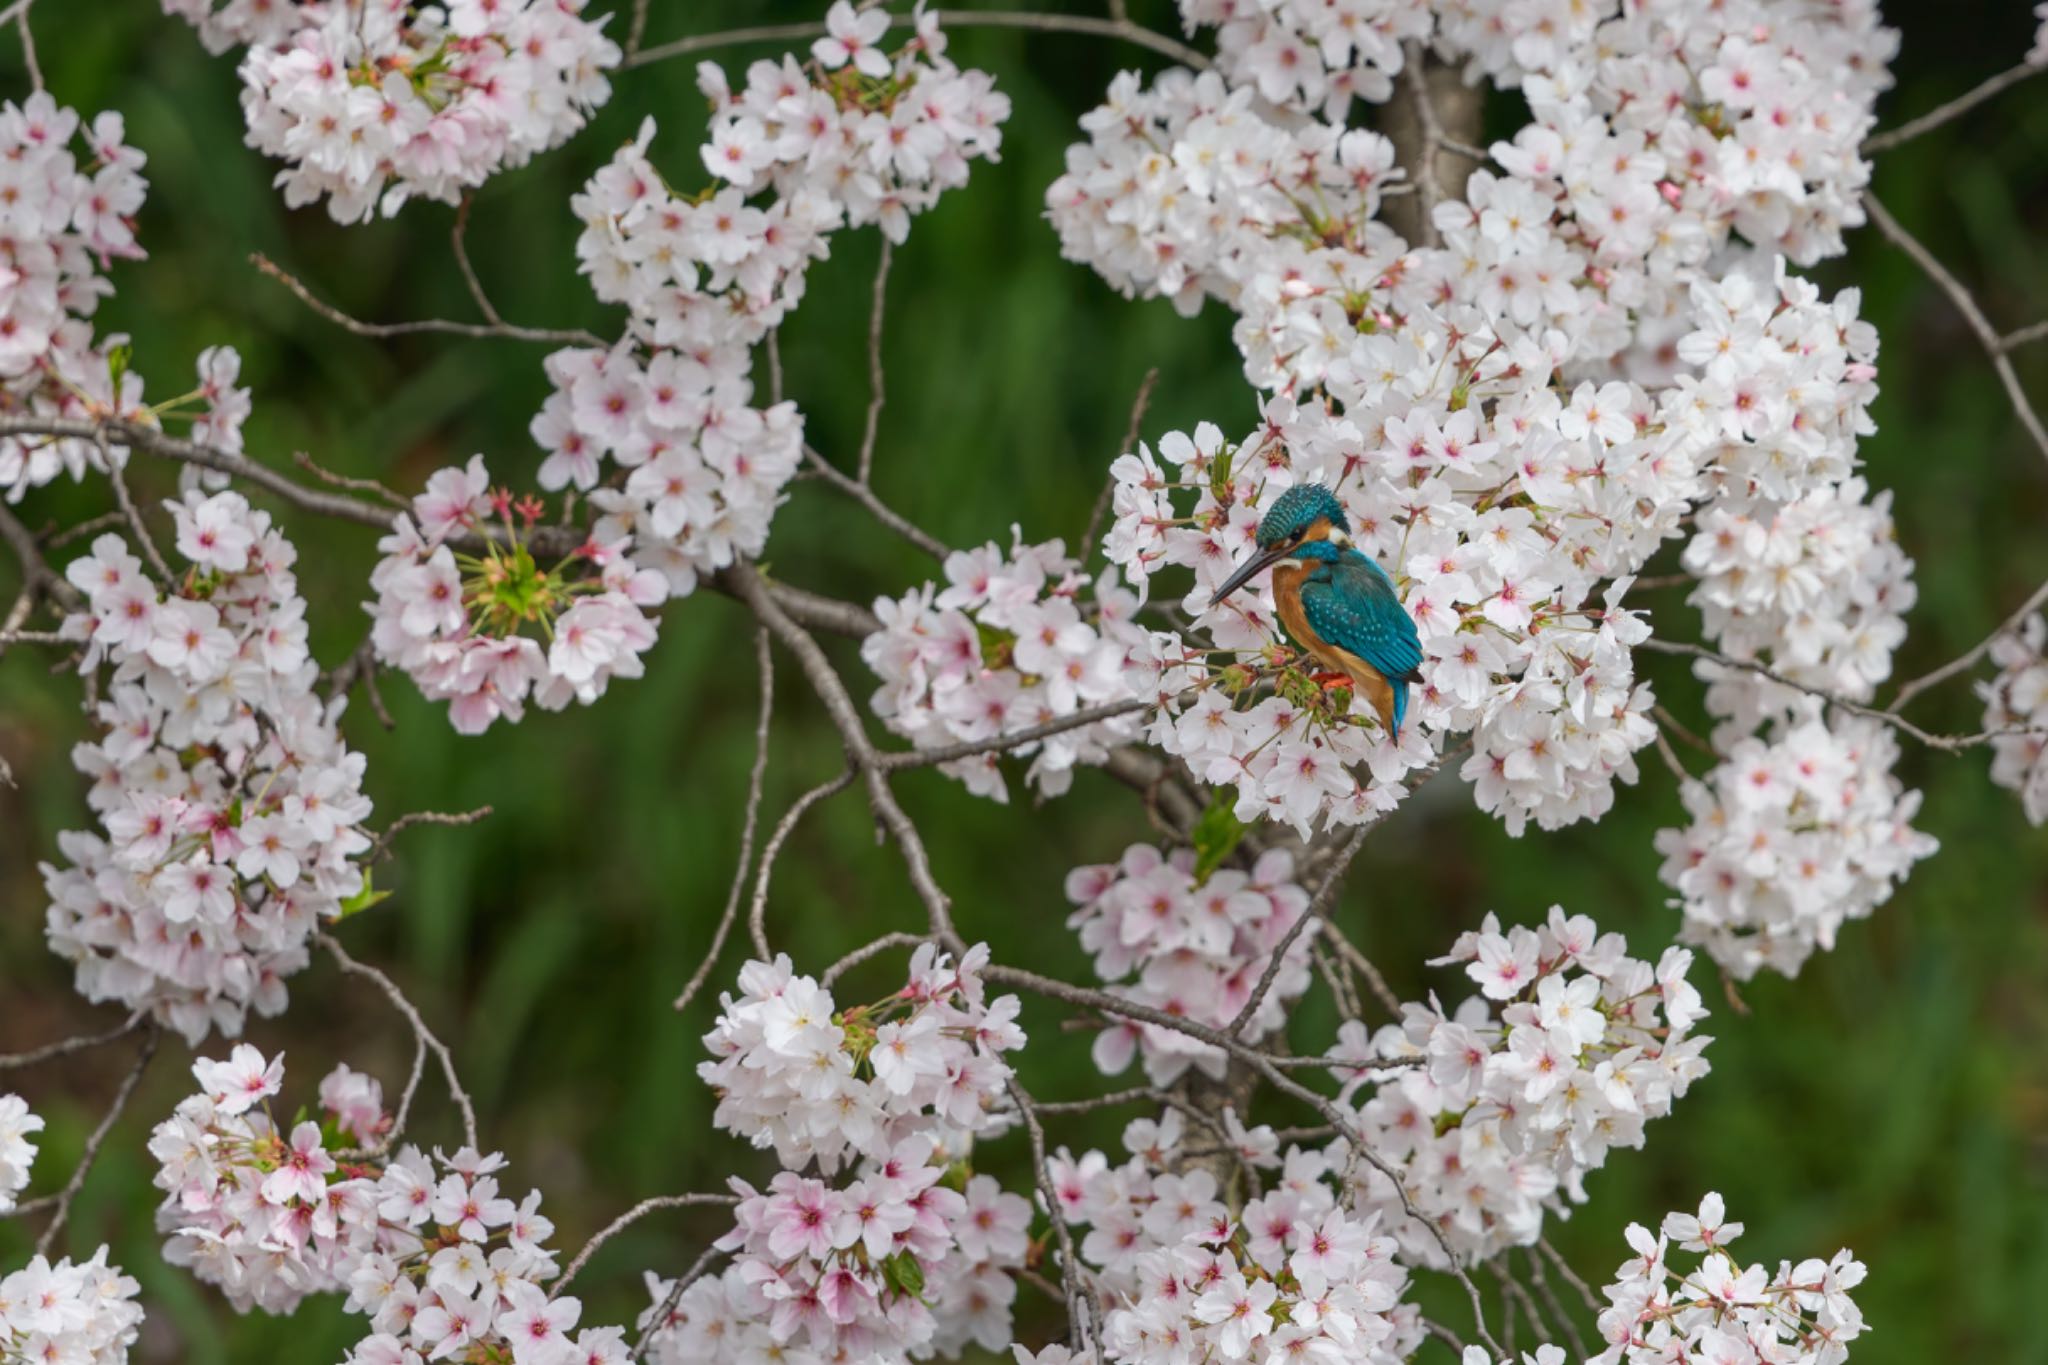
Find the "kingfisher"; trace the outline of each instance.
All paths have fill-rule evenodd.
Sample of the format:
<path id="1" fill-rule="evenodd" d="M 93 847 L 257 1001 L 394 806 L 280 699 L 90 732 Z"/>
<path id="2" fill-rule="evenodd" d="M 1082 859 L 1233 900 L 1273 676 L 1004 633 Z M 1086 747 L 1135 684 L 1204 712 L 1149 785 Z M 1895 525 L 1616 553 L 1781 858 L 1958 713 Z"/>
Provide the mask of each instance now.
<path id="1" fill-rule="evenodd" d="M 1329 683 L 1348 680 L 1372 705 L 1389 735 L 1398 741 L 1405 714 L 1410 683 L 1420 682 L 1421 649 L 1415 625 L 1398 596 L 1391 578 L 1375 561 L 1352 546 L 1349 520 L 1334 492 L 1319 484 L 1301 484 L 1286 489 L 1262 518 L 1255 533 L 1256 551 L 1210 599 L 1213 608 L 1269 566 L 1279 617 L 1289 636 L 1328 670 L 1319 680 Z"/>

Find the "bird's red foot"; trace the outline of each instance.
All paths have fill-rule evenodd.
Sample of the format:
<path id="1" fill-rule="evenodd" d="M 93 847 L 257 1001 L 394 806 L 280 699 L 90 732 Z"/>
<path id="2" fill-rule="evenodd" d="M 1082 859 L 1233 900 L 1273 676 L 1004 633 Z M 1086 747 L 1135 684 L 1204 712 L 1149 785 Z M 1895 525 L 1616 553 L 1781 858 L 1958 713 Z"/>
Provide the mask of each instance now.
<path id="1" fill-rule="evenodd" d="M 1338 687 L 1350 688 L 1354 687 L 1353 679 L 1346 673 L 1334 671 L 1324 671 L 1311 674 L 1313 681 L 1326 690 Z"/>

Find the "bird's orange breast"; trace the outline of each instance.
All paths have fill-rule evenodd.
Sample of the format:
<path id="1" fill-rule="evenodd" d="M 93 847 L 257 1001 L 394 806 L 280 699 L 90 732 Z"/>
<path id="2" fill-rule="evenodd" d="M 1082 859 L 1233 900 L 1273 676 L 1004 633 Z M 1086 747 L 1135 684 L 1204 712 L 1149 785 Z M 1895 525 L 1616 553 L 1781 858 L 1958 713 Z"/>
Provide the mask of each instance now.
<path id="1" fill-rule="evenodd" d="M 1278 614 L 1291 636 L 1327 669 L 1343 673 L 1352 679 L 1357 694 L 1365 698 L 1377 713 L 1385 729 L 1391 734 L 1393 722 L 1393 689 L 1381 673 L 1362 658 L 1320 637 L 1310 625 L 1303 609 L 1300 590 L 1309 573 L 1306 566 L 1290 566 L 1283 563 L 1273 568 L 1272 581 Z"/>

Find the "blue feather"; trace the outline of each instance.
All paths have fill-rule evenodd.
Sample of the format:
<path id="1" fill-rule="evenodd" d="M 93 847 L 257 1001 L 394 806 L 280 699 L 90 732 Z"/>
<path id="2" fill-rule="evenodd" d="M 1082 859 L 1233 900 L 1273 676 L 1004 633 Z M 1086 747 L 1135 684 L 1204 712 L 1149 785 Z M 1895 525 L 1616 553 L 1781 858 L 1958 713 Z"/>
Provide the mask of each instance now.
<path id="1" fill-rule="evenodd" d="M 1387 680 L 1393 693 L 1393 735 L 1398 738 L 1405 715 L 1409 684 L 1418 681 L 1422 654 L 1415 625 L 1400 600 L 1391 579 L 1372 559 L 1353 549 L 1317 542 L 1300 547 L 1299 556 L 1315 563 L 1301 590 L 1303 614 L 1320 637 L 1367 662 Z"/>

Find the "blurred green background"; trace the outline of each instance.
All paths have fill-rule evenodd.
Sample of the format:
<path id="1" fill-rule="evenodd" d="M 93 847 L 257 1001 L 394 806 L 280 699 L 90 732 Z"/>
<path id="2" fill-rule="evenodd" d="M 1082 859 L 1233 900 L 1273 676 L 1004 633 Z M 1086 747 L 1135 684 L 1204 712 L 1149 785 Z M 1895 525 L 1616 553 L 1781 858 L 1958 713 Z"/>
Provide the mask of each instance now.
<path id="1" fill-rule="evenodd" d="M 708 1129 L 711 1100 L 693 1074 L 713 1004 L 677 1016 L 669 1004 L 705 949 L 732 873 L 756 696 L 748 620 L 733 602 L 705 593 L 669 610 L 645 680 L 616 685 L 602 705 L 462 739 L 397 676 L 383 685 L 399 727 L 387 734 L 360 703 L 347 719 L 383 823 L 405 810 L 496 807 L 482 826 L 402 835 L 387 904 L 346 929 L 352 951 L 393 971 L 453 1045 L 516 1188 L 539 1185 L 568 1248 L 637 1199 L 762 1171 L 760 1158 Z M 1987 756 L 1909 752 L 1902 769 L 1944 851 L 1797 981 L 1748 987 L 1749 1018 L 1724 1009 L 1707 971 L 1714 1074 L 1591 1182 L 1592 1201 L 1553 1236 L 1596 1285 L 1625 1255 L 1620 1228 L 1722 1190 L 1761 1260 L 1854 1249 L 1871 1265 L 1859 1362 L 2048 1359 L 2048 840 L 1986 778 Z M 519 483 L 538 463 L 525 426 L 546 392 L 535 345 L 425 337 L 378 344 L 341 334 L 247 264 L 261 250 L 359 317 L 473 316 L 449 254 L 450 209 L 415 203 L 396 221 L 349 228 L 280 207 L 268 162 L 242 147 L 234 70 L 145 0 L 44 0 L 33 12 L 44 72 L 62 103 L 124 111 L 153 186 L 140 228 L 151 261 L 117 266 L 101 328 L 128 331 L 154 396 L 182 391 L 202 346 L 237 344 L 257 400 L 248 448 L 280 468 L 295 450 L 410 491 L 437 467 L 485 451 L 494 475 Z M 952 54 L 991 71 L 1015 102 L 1002 157 L 916 224 L 891 280 L 879 484 L 884 496 L 952 544 L 1079 534 L 1144 371 L 1161 369 L 1146 437 L 1206 419 L 1241 430 L 1254 414 L 1218 309 L 1187 322 L 1161 303 L 1129 304 L 1058 254 L 1041 202 L 1082 113 L 1121 66 L 1158 64 L 1139 50 L 1073 37 L 961 29 Z M 1968 647 L 2048 574 L 2048 478 L 1960 318 L 1902 257 L 1864 230 L 1823 282 L 1858 285 L 1883 338 L 1880 432 L 1863 447 L 1872 482 L 1890 489 L 1921 587 L 1901 670 L 1911 675 Z M 1651 834 L 1681 816 L 1669 775 L 1655 761 L 1601 825 L 1512 841 L 1445 781 L 1370 842 L 1338 913 L 1405 994 L 1460 984 L 1417 965 L 1491 908 L 1522 922 L 1560 901 L 1654 954 L 1678 923 L 1656 879 Z M 1149 837 L 1137 800 L 1096 774 L 1047 807 L 1003 809 L 922 772 L 900 782 L 967 933 L 1007 958 L 1080 979 L 1086 962 L 1064 929 L 1063 872 Z M 2048 312 L 2048 80 L 1883 158 L 1875 188 L 2011 329 Z M 0 1050 L 105 1025 L 42 946 L 38 861 L 87 816 L 67 749 L 82 733 L 75 682 L 19 648 L 0 666 L 0 750 L 20 785 L 0 790 Z M 493 299 L 514 322 L 616 330 L 575 273 L 568 196 L 645 115 L 662 121 L 655 156 L 691 186 L 704 110 L 688 59 L 627 73 L 592 129 L 480 193 L 468 242 Z M 104 1239 L 145 1288 L 144 1360 L 328 1362 L 361 1334 L 336 1300 L 313 1302 L 290 1321 L 240 1317 L 157 1257 L 145 1133 L 187 1089 L 185 1047 L 173 1040 L 86 1186 L 64 1244 L 83 1255 Z M 809 816 L 776 875 L 770 936 L 808 965 L 923 915 L 854 795 Z M 867 395 L 860 352 L 877 238 L 843 233 L 782 340 L 789 385 L 821 450 L 850 460 Z M 2014 63 L 2031 37 L 2030 4 L 1887 5 L 1906 39 L 1881 122 L 1890 127 Z M 291 983 L 293 1009 L 250 1036 L 288 1054 L 302 1094 L 338 1060 L 400 1082 L 411 1045 L 384 1003 L 322 962 Z M 769 556 L 783 579 L 858 598 L 902 591 L 933 567 L 810 482 L 778 518 Z M 360 638 L 373 535 L 288 514 L 321 658 L 336 661 Z M 676 1270 L 721 1230 L 714 1219 L 664 1213 L 615 1240 L 579 1281 L 588 1322 L 625 1320 L 643 1304 L 640 1269 Z M 6 1079 L 52 1121 L 39 1191 L 64 1170 L 128 1061 L 111 1050 Z M 839 767 L 838 742 L 784 660 L 765 818 Z M 1026 1083 L 1043 1099 L 1094 1093 L 1085 1037 L 1033 1002 Z M 814 5 L 656 0 L 650 40 L 815 14 Z M 104 487 L 39 489 L 19 511 L 35 527 L 100 512 Z M 1915 705 L 1930 728 L 1977 729 L 1978 703 L 1954 687 Z M 1678 714 L 1699 721 L 1698 690 L 1670 660 L 1644 659 Z M 1058 1127 L 1056 1143 L 1111 1144 L 1128 1113 Z M 1027 1182 L 1021 1138 L 982 1154 L 1016 1188 Z M 2048 343 L 2014 356 L 2033 393 L 2048 401 Z M 1319 994 L 1296 1011 L 1299 1040 L 1327 1037 L 1331 1013 Z M 26 91 L 13 32 L 0 34 L 0 91 Z M 1025 1337 L 1045 1340 L 1050 1306 L 1025 1288 Z M 872 685 L 850 644 L 833 643 L 858 694 Z M 18 1263 L 25 1229 L 3 1223 L 0 1266 Z M 420 1136 L 455 1134 L 436 1095 Z M 165 470 L 132 475 L 150 495 L 170 489 Z M 1148 3 L 1138 17 L 1168 29 L 1166 6 Z M 1437 1317 L 1467 1319 L 1432 1286 Z"/>

